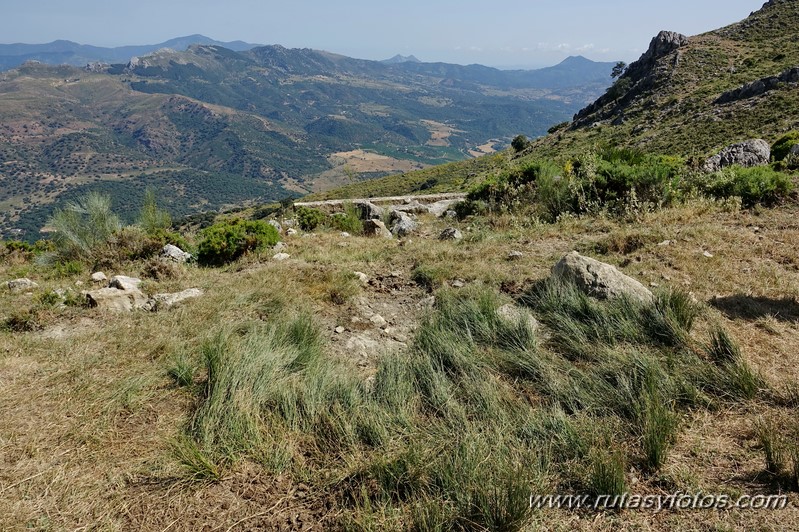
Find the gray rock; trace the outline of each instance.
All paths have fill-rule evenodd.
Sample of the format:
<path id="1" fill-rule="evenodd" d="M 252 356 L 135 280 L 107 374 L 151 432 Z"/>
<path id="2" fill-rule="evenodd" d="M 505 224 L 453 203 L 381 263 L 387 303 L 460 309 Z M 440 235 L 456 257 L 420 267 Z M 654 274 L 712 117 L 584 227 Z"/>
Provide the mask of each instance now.
<path id="1" fill-rule="evenodd" d="M 350 233 L 346 232 L 347 231 L 342 231 L 341 233 L 340 231 L 340 236 L 344 238 L 349 238 L 351 236 Z"/>
<path id="2" fill-rule="evenodd" d="M 344 326 L 338 326 L 333 330 L 338 334 L 343 334 L 346 330 Z"/>
<path id="3" fill-rule="evenodd" d="M 393 237 L 392 233 L 388 230 L 383 222 L 379 220 L 373 219 L 368 219 L 364 221 L 364 235 L 372 237 L 378 237 L 391 238 Z"/>
<path id="4" fill-rule="evenodd" d="M 463 238 L 463 236 L 460 230 L 456 228 L 452 227 L 447 227 L 449 228 L 444 229 L 439 236 L 439 240 L 459 240 Z"/>
<path id="5" fill-rule="evenodd" d="M 452 281 L 450 284 L 453 288 L 462 288 L 465 286 L 465 282 L 463 280 L 457 279 Z"/>
<path id="6" fill-rule="evenodd" d="M 191 254 L 184 251 L 178 247 L 170 244 L 166 244 L 163 248 L 160 256 L 163 258 L 180 264 L 188 261 L 192 258 Z"/>
<path id="7" fill-rule="evenodd" d="M 288 236 L 292 236 L 297 234 L 297 230 L 293 228 L 289 227 L 291 228 L 286 229 L 285 234 Z"/>
<path id="8" fill-rule="evenodd" d="M 392 210 L 390 215 L 391 233 L 398 237 L 403 237 L 408 235 L 415 231 L 418 227 L 418 223 L 411 218 L 410 215 L 405 212 L 397 210 Z"/>
<path id="9" fill-rule="evenodd" d="M 125 291 L 126 290 L 138 290 L 142 283 L 141 279 L 137 278 L 120 275 L 112 277 L 109 283 L 109 288 L 113 288 Z"/>
<path id="10" fill-rule="evenodd" d="M 126 289 L 122 289 L 114 287 L 106 287 L 94 291 L 84 292 L 88 305 L 103 311 L 120 312 L 129 312 L 135 309 L 142 308 L 147 302 L 147 298 L 138 288 Z"/>
<path id="11" fill-rule="evenodd" d="M 272 259 L 279 262 L 284 261 L 290 258 L 290 255 L 286 253 L 276 253 L 272 258 Z"/>
<path id="12" fill-rule="evenodd" d="M 453 210 L 447 210 L 443 215 L 442 217 L 448 219 L 453 219 L 457 218 L 457 212 Z"/>
<path id="13" fill-rule="evenodd" d="M 638 281 L 622 273 L 613 266 L 579 254 L 574 250 L 562 258 L 552 269 L 553 276 L 575 283 L 579 289 L 588 295 L 601 299 L 613 299 L 624 296 L 644 302 L 649 302 L 653 300 L 653 294 Z"/>
<path id="14" fill-rule="evenodd" d="M 709 158 L 704 162 L 703 169 L 706 172 L 714 172 L 726 167 L 733 165 L 739 165 L 745 167 L 750 167 L 761 166 L 769 164 L 771 152 L 769 144 L 765 140 L 759 139 L 753 139 L 726 147 L 720 153 Z"/>
<path id="15" fill-rule="evenodd" d="M 421 214 L 425 214 L 429 213 L 429 206 L 422 204 L 415 200 L 406 199 L 404 204 L 398 205 L 391 207 L 392 211 L 396 211 L 408 213 Z"/>
<path id="16" fill-rule="evenodd" d="M 273 219 L 271 219 L 267 221 L 267 223 L 275 228 L 278 232 L 279 233 L 281 233 L 283 229 L 280 223 Z"/>
<path id="17" fill-rule="evenodd" d="M 296 220 L 292 219 L 284 219 L 281 225 L 285 228 L 292 228 L 296 226 L 297 224 Z"/>
<path id="18" fill-rule="evenodd" d="M 360 219 L 363 220 L 367 220 L 380 219 L 383 214 L 383 210 L 376 205 L 368 201 L 362 201 L 354 204 L 358 210 Z"/>
<path id="19" fill-rule="evenodd" d="M 91 278 L 92 282 L 97 283 L 106 282 L 108 279 L 104 272 L 99 271 L 97 272 L 92 273 Z"/>
<path id="20" fill-rule="evenodd" d="M 284 242 L 280 241 L 279 241 L 273 246 L 273 250 L 276 251 L 280 251 L 286 248 L 287 247 Z"/>
<path id="21" fill-rule="evenodd" d="M 12 292 L 19 292 L 36 289 L 40 286 L 29 279 L 25 278 L 18 278 L 20 279 L 11 280 L 6 283 L 8 289 Z"/>
<path id="22" fill-rule="evenodd" d="M 450 200 L 442 200 L 431 204 L 427 206 L 428 212 L 436 217 L 442 217 L 448 210 L 449 212 L 451 206 L 461 200 L 457 199 Z"/>
<path id="23" fill-rule="evenodd" d="M 386 320 L 381 316 L 378 314 L 374 314 L 369 320 L 371 323 L 377 327 L 381 328 L 386 326 L 387 324 Z"/>
<path id="24" fill-rule="evenodd" d="M 199 297 L 205 293 L 201 290 L 196 288 L 191 288 L 175 293 L 165 293 L 153 295 L 142 307 L 143 310 L 151 311 L 166 310 L 187 300 Z"/>
<path id="25" fill-rule="evenodd" d="M 517 251 L 513 251 L 509 252 L 507 256 L 507 260 L 512 261 L 520 260 L 525 255 L 521 252 Z"/>

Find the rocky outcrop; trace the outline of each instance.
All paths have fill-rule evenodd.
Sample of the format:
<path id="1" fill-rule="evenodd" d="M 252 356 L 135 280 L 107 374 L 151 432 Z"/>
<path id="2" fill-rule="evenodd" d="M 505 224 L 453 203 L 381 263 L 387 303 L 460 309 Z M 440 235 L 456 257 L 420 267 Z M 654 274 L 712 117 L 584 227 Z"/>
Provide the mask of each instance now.
<path id="1" fill-rule="evenodd" d="M 368 201 L 363 201 L 354 203 L 355 207 L 358 209 L 360 220 L 368 220 L 381 219 L 383 212 L 383 210 L 375 204 Z"/>
<path id="2" fill-rule="evenodd" d="M 711 157 L 706 160 L 703 166 L 703 170 L 707 172 L 714 172 L 729 166 L 736 165 L 747 167 L 752 167 L 765 165 L 769 164 L 771 152 L 770 151 L 770 145 L 765 140 L 759 139 L 753 139 L 726 147 L 718 154 Z"/>
<path id="3" fill-rule="evenodd" d="M 746 84 L 738 88 L 725 92 L 714 101 L 714 104 L 724 104 L 755 97 L 762 95 L 771 90 L 777 88 L 780 83 L 799 83 L 799 66 L 788 69 L 776 76 L 765 77 Z"/>
<path id="4" fill-rule="evenodd" d="M 40 286 L 36 283 L 26 278 L 20 278 L 12 280 L 6 282 L 7 288 L 12 292 L 21 292 L 35 289 Z"/>
<path id="5" fill-rule="evenodd" d="M 137 278 L 120 275 L 112 277 L 109 283 L 109 288 L 115 288 L 121 290 L 138 290 L 142 283 L 141 279 Z"/>
<path id="6" fill-rule="evenodd" d="M 579 254 L 574 250 L 562 258 L 552 269 L 553 276 L 568 282 L 573 282 L 583 292 L 590 296 L 600 299 L 613 299 L 621 297 L 625 297 L 644 302 L 649 302 L 653 300 L 653 294 L 638 281 L 624 274 L 613 266 Z"/>
<path id="7" fill-rule="evenodd" d="M 147 297 L 137 288 L 123 289 L 111 286 L 87 292 L 83 292 L 90 307 L 97 308 L 102 311 L 121 312 L 129 312 L 135 309 L 143 308 L 147 301 Z"/>

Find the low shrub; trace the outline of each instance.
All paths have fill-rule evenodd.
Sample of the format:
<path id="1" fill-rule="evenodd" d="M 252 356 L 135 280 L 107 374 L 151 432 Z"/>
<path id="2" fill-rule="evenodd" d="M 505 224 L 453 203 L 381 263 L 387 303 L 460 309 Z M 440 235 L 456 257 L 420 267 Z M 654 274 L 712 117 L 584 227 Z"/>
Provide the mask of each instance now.
<path id="1" fill-rule="evenodd" d="M 759 204 L 774 204 L 790 193 L 793 187 L 790 177 L 767 166 L 753 168 L 729 167 L 703 177 L 698 184 L 701 191 L 708 195 L 718 199 L 722 199 L 730 197 L 741 197 L 743 206 L 749 207 Z"/>
<path id="2" fill-rule="evenodd" d="M 782 161 L 789 155 L 790 151 L 795 145 L 799 144 L 799 131 L 792 131 L 780 137 L 772 146 L 771 149 L 772 160 L 777 161 Z"/>
<path id="3" fill-rule="evenodd" d="M 199 263 L 203 265 L 220 265 L 231 262 L 247 253 L 259 250 L 275 245 L 279 239 L 279 234 L 274 227 L 262 220 L 250 220 L 235 219 L 215 224 L 204 230 L 198 248 L 197 258 Z"/>
<path id="4" fill-rule="evenodd" d="M 344 212 L 332 214 L 329 218 L 329 222 L 332 227 L 340 231 L 344 231 L 356 235 L 363 233 L 363 223 L 359 216 L 358 211 L 352 204 L 348 203 L 344 205 Z"/>
<path id="5" fill-rule="evenodd" d="M 304 231 L 312 231 L 325 222 L 326 216 L 323 212 L 317 209 L 306 207 L 298 207 L 296 210 L 296 216 L 299 227 Z"/>

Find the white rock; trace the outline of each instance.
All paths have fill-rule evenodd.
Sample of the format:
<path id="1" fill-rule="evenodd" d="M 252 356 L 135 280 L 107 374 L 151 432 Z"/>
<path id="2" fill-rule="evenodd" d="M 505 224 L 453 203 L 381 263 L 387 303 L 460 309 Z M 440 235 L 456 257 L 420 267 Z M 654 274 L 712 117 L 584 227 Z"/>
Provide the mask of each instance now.
<path id="1" fill-rule="evenodd" d="M 552 269 L 553 276 L 569 281 L 574 282 L 579 289 L 588 295 L 601 299 L 614 299 L 624 295 L 645 302 L 653 301 L 653 294 L 638 281 L 624 274 L 613 266 L 579 254 L 574 250 L 562 258 Z"/>
<path id="2" fill-rule="evenodd" d="M 108 279 L 104 272 L 99 271 L 97 272 L 92 273 L 91 278 L 92 282 L 98 283 L 107 281 Z"/>
<path id="3" fill-rule="evenodd" d="M 344 333 L 346 331 L 345 327 L 341 326 L 338 326 L 334 329 L 335 333 L 340 334 Z"/>
<path id="4" fill-rule="evenodd" d="M 192 258 L 191 254 L 184 251 L 178 247 L 171 244 L 168 244 L 163 247 L 161 254 L 161 257 L 172 261 L 178 263 L 184 263 L 188 261 Z"/>
<path id="5" fill-rule="evenodd" d="M 507 256 L 507 260 L 511 261 L 520 260 L 525 255 L 521 252 L 517 251 L 513 251 L 509 252 Z"/>
<path id="6" fill-rule="evenodd" d="M 297 230 L 291 227 L 290 226 L 287 230 L 286 228 L 285 234 L 288 236 L 292 236 L 297 234 Z"/>
<path id="7" fill-rule="evenodd" d="M 704 251 L 703 254 L 704 257 L 709 258 L 713 258 L 714 256 L 713 254 L 707 251 Z"/>
<path id="8" fill-rule="evenodd" d="M 120 275 L 112 277 L 109 283 L 109 288 L 115 288 L 121 290 L 138 290 L 142 282 L 141 279 L 137 278 Z"/>
<path id="9" fill-rule="evenodd" d="M 347 238 L 351 236 L 348 232 L 344 231 L 342 231 L 341 233 L 340 231 L 340 236 L 344 238 Z"/>
<path id="10" fill-rule="evenodd" d="M 385 327 L 387 324 L 386 320 L 381 316 L 378 314 L 374 314 L 369 320 L 371 323 L 377 327 Z"/>
<path id="11" fill-rule="evenodd" d="M 175 293 L 166 293 L 156 294 L 145 303 L 142 307 L 145 310 L 150 311 L 165 310 L 181 303 L 186 300 L 196 298 L 202 296 L 204 292 L 202 290 L 195 288 L 191 288 Z"/>
<path id="12" fill-rule="evenodd" d="M 280 261 L 284 261 L 290 258 L 290 255 L 286 253 L 276 253 L 273 257 L 272 256 L 273 260 L 280 262 Z"/>
<path id="13" fill-rule="evenodd" d="M 129 312 L 135 309 L 143 307 L 147 303 L 147 298 L 141 291 L 136 288 L 126 290 L 113 287 L 108 287 L 84 293 L 90 307 L 94 307 L 104 311 L 121 312 Z"/>
<path id="14" fill-rule="evenodd" d="M 368 276 L 364 273 L 363 272 L 355 271 L 354 274 L 359 280 L 362 284 L 367 284 L 369 280 Z"/>

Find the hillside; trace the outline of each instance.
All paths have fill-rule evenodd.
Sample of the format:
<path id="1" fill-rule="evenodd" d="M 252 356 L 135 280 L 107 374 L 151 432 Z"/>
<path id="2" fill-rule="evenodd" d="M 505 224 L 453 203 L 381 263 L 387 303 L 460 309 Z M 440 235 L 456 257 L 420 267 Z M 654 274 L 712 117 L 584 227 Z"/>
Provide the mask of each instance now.
<path id="1" fill-rule="evenodd" d="M 538 159 L 547 158 L 563 162 L 588 154 L 603 146 L 638 149 L 643 152 L 680 157 L 695 165 L 727 145 L 753 138 L 762 138 L 771 143 L 789 131 L 799 129 L 799 24 L 799 2 L 792 0 L 772 0 L 741 22 L 697 36 L 689 37 L 665 31 L 653 38 L 648 49 L 639 60 L 629 65 L 624 73 L 604 95 L 575 114 L 571 120 L 553 127 L 551 133 L 533 141 L 522 153 L 506 152 L 488 172 L 480 168 L 481 163 L 469 161 L 450 174 L 434 168 L 370 182 L 367 189 L 379 195 L 384 191 L 411 194 L 418 190 L 420 183 L 437 192 L 459 191 L 504 171 Z M 314 199 L 346 197 L 353 189 L 345 188 L 313 195 Z"/>
<path id="2" fill-rule="evenodd" d="M 331 187 L 358 178 L 370 178 L 490 153 L 507 145 L 515 131 L 537 136 L 596 97 L 609 83 L 610 64 L 577 59 L 540 71 L 502 71 L 486 67 L 408 62 L 392 64 L 354 59 L 319 51 L 268 46 L 237 52 L 219 46 L 192 45 L 186 51 L 162 50 L 115 65 L 91 65 L 85 69 L 29 63 L 0 75 L 0 178 L 5 185 L 0 193 L 0 230 L 19 229 L 34 239 L 55 204 L 94 188 L 138 200 L 147 186 L 156 189 L 173 215 L 249 202 L 269 201 Z"/>

